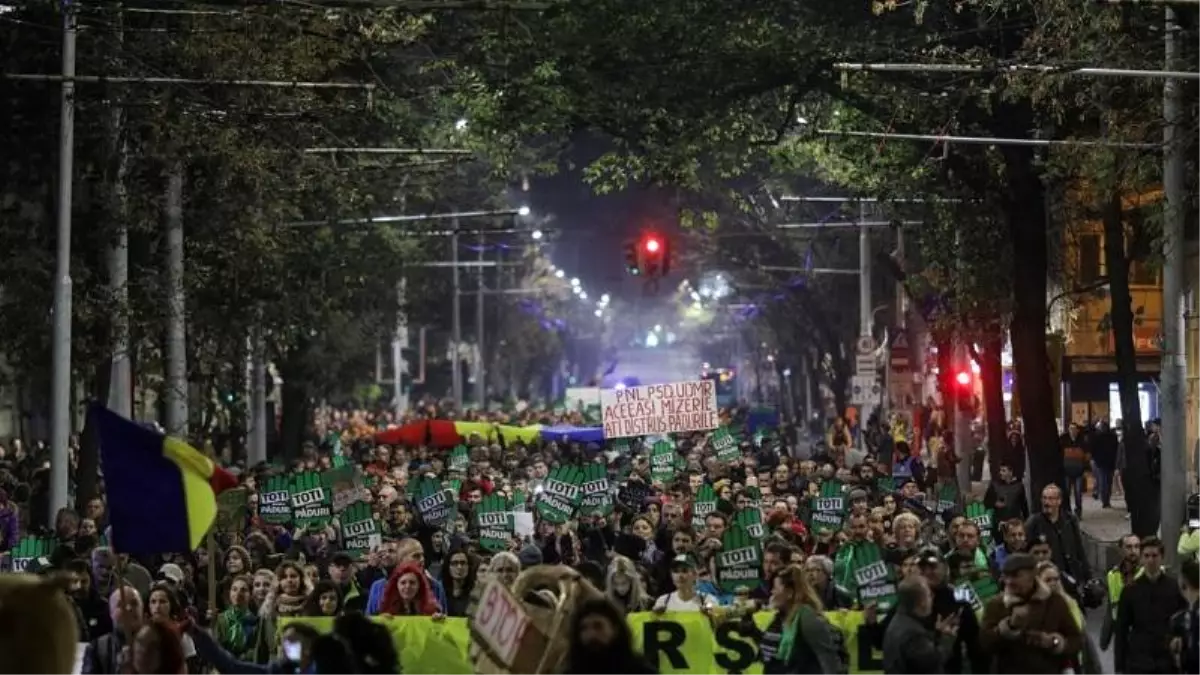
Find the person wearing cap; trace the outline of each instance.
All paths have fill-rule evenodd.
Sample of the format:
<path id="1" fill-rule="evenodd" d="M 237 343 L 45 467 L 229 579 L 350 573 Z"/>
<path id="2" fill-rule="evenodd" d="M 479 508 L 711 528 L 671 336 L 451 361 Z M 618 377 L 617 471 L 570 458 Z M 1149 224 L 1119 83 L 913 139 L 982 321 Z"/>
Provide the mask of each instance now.
<path id="1" fill-rule="evenodd" d="M 354 561 L 351 555 L 343 551 L 339 551 L 331 556 L 327 568 L 329 579 L 336 585 L 343 603 L 343 611 L 364 611 L 366 604 L 366 595 L 361 592 L 354 574 Z"/>
<path id="2" fill-rule="evenodd" d="M 943 673 L 983 673 L 990 672 L 990 666 L 986 655 L 979 645 L 980 626 L 971 603 L 957 599 L 953 588 L 947 581 L 946 568 L 939 550 L 930 548 L 922 551 L 915 557 L 916 572 L 910 578 L 920 578 L 929 591 L 933 609 L 922 619 L 925 630 L 932 632 L 941 631 L 938 624 L 941 619 L 948 617 L 956 617 L 954 627 L 955 643 L 943 665 Z M 883 649 L 883 643 L 889 626 L 897 614 L 898 608 L 894 606 L 877 625 L 866 632 L 866 638 L 874 644 L 876 649 Z"/>
<path id="3" fill-rule="evenodd" d="M 992 660 L 994 673 L 1036 673 L 1055 674 L 1062 673 L 1068 659 L 1083 648 L 1083 636 L 1066 600 L 1037 578 L 1037 562 L 1031 554 L 1015 553 L 1007 558 L 1002 568 L 1005 591 L 985 603 L 979 640 L 980 646 Z"/>
<path id="4" fill-rule="evenodd" d="M 710 595 L 696 591 L 697 569 L 697 562 L 691 554 L 679 554 L 672 559 L 670 565 L 671 580 L 675 586 L 675 591 L 666 594 L 658 597 L 653 606 L 653 611 L 657 613 L 668 611 L 700 611 L 713 608 L 718 605 L 717 599 Z"/>

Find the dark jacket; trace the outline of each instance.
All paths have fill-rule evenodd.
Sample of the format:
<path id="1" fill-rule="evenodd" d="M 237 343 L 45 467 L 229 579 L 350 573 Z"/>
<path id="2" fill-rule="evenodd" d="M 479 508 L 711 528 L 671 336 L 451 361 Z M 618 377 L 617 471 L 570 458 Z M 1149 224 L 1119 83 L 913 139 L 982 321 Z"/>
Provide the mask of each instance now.
<path id="1" fill-rule="evenodd" d="M 947 652 L 947 657 L 943 665 L 944 670 L 932 672 L 961 673 L 965 672 L 980 673 L 988 672 L 988 656 L 981 650 L 978 639 L 980 627 L 974 611 L 970 604 L 955 599 L 953 588 L 944 584 L 932 590 L 933 610 L 929 616 L 922 620 L 906 617 L 921 622 L 926 632 L 930 635 L 934 634 L 938 617 L 944 617 L 959 611 L 960 621 L 958 633 L 953 645 Z M 871 642 L 876 649 L 884 649 L 884 642 L 893 621 L 898 618 L 898 608 L 893 608 L 883 619 L 881 623 L 873 627 L 864 626 L 860 635 Z M 965 652 L 967 663 L 963 663 Z"/>
<path id="2" fill-rule="evenodd" d="M 990 483 L 985 494 L 984 501 L 985 506 L 995 510 L 993 521 L 997 530 L 1000 523 L 1007 520 L 1018 518 L 1024 521 L 1029 517 L 1029 506 L 1026 497 L 1024 484 L 1016 479 L 1008 483 L 1004 483 L 997 479 Z M 1003 500 L 1003 506 L 997 504 Z"/>
<path id="3" fill-rule="evenodd" d="M 1119 445 L 1119 441 L 1114 430 L 1098 430 L 1092 439 L 1091 452 L 1092 459 L 1099 468 L 1109 471 L 1115 470 L 1117 466 L 1117 457 Z"/>
<path id="4" fill-rule="evenodd" d="M 780 660 L 778 653 L 784 630 L 785 616 L 780 612 L 776 612 L 766 629 L 758 631 L 752 622 L 743 622 L 743 630 L 749 635 L 756 637 L 759 644 L 759 656 L 765 675 L 780 674 L 797 675 L 811 673 L 845 673 L 847 664 L 843 662 L 841 635 L 821 614 L 810 609 L 801 609 L 799 614 L 796 640 L 787 662 Z"/>
<path id="5" fill-rule="evenodd" d="M 122 650 L 125 645 L 125 640 L 122 634 L 118 632 L 111 632 L 90 643 L 85 655 L 82 672 L 91 675 L 114 675 L 120 672 L 122 668 L 121 655 Z"/>
<path id="6" fill-rule="evenodd" d="M 1172 636 L 1180 639 L 1182 643 L 1180 655 L 1180 668 L 1175 672 L 1186 673 L 1195 673 L 1200 672 L 1200 622 L 1200 616 L 1197 611 L 1197 607 L 1193 607 L 1176 613 L 1172 618 Z"/>
<path id="7" fill-rule="evenodd" d="M 1171 636 L 1171 619 L 1173 614 L 1187 607 L 1176 580 L 1163 572 L 1155 580 L 1146 575 L 1137 578 L 1123 589 L 1117 611 L 1114 641 L 1114 666 L 1118 673 L 1170 673 L 1174 667 L 1168 647 Z"/>
<path id="8" fill-rule="evenodd" d="M 1079 583 L 1091 578 L 1091 571 L 1086 557 L 1079 524 L 1075 516 L 1064 505 L 1056 521 L 1052 521 L 1043 513 L 1038 513 L 1030 517 L 1026 524 L 1027 540 L 1031 545 L 1044 535 L 1050 545 L 1052 553 L 1052 561 L 1060 570 L 1065 572 Z M 1075 589 L 1068 583 L 1063 583 L 1073 595 Z"/>
<path id="9" fill-rule="evenodd" d="M 883 671 L 888 674 L 928 673 L 935 675 L 947 672 L 944 668 L 956 643 L 955 637 L 929 631 L 923 620 L 906 612 L 898 612 L 892 619 L 886 629 L 883 639 Z"/>
<path id="10" fill-rule="evenodd" d="M 990 672 L 998 674 L 1023 673 L 1057 675 L 1063 671 L 1066 660 L 1084 648 L 1084 635 L 1073 614 L 1067 599 L 1038 582 L 1032 597 L 1023 599 L 1004 593 L 991 598 L 985 605 L 981 626 L 979 642 L 992 664 Z M 1061 635 L 1064 641 L 1057 650 L 1038 647 L 1028 643 L 1025 637 L 1026 630 Z M 1014 609 L 1025 606 L 1026 617 L 1021 625 L 1012 625 L 1011 620 Z"/>

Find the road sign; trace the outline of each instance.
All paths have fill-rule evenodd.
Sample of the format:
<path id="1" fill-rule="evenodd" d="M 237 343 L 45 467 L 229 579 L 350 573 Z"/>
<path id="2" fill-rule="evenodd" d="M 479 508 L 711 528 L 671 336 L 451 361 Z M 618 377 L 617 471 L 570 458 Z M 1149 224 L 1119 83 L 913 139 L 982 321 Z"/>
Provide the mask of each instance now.
<path id="1" fill-rule="evenodd" d="M 890 367 L 893 373 L 903 373 L 908 371 L 910 367 L 910 351 L 906 334 L 903 330 L 899 330 L 891 344 L 889 352 Z"/>
<path id="2" fill-rule="evenodd" d="M 873 337 L 868 335 L 864 336 L 860 336 L 856 342 L 856 350 L 859 355 L 869 354 L 874 352 L 877 346 Z"/>
<path id="3" fill-rule="evenodd" d="M 880 391 L 880 387 L 877 378 L 873 375 L 856 375 L 851 377 L 851 404 L 858 406 L 873 404 L 879 401 Z"/>
<path id="4" fill-rule="evenodd" d="M 876 364 L 876 360 L 874 354 L 858 354 L 855 360 L 855 370 L 856 374 L 861 376 L 868 375 L 874 377 L 877 369 Z"/>

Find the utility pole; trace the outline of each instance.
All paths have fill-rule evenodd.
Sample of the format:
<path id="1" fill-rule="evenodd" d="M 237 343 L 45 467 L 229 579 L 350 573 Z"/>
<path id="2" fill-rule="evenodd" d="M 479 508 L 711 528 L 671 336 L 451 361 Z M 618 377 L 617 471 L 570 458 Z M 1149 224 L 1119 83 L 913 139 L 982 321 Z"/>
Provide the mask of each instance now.
<path id="1" fill-rule="evenodd" d="M 72 283 L 70 273 L 72 225 L 72 190 L 73 186 L 75 90 L 73 81 L 76 65 L 76 8 L 72 2 L 63 2 L 62 57 L 61 71 L 63 78 L 60 99 L 60 120 L 56 267 L 54 278 L 51 403 L 52 407 L 50 504 L 51 518 L 69 503 L 69 443 L 72 420 L 71 395 L 72 368 L 71 359 L 72 327 Z"/>
<path id="2" fill-rule="evenodd" d="M 1186 353 L 1183 315 L 1185 310 L 1185 234 L 1188 203 L 1184 149 L 1186 141 L 1185 112 L 1182 81 L 1168 78 L 1164 85 L 1163 101 L 1164 129 L 1164 156 L 1163 163 L 1165 206 L 1163 230 L 1163 359 L 1161 367 L 1161 530 L 1168 566 L 1177 565 L 1177 544 L 1185 515 L 1186 481 Z M 1177 11 L 1168 5 L 1165 9 L 1165 69 L 1178 68 L 1182 47 Z"/>
<path id="3" fill-rule="evenodd" d="M 132 418 L 132 376 L 131 372 L 128 285 L 129 275 L 129 249 L 127 197 L 128 162 L 128 143 L 125 131 L 125 107 L 118 103 L 113 106 L 110 119 L 113 148 L 116 154 L 116 170 L 113 179 L 112 214 L 116 231 L 107 251 L 108 282 L 114 311 L 111 318 L 112 344 L 108 407 L 123 417 Z M 124 44 L 123 7 L 119 2 L 114 9 L 115 38 L 119 46 Z"/>
<path id="4" fill-rule="evenodd" d="M 166 399 L 166 415 L 165 426 L 168 434 L 186 439 L 188 431 L 188 387 L 186 357 L 186 310 L 184 288 L 183 175 L 183 166 L 180 160 L 172 160 L 167 172 L 166 205 L 166 235 L 167 327 L 165 395 Z"/>
<path id="5" fill-rule="evenodd" d="M 870 232 L 868 227 L 858 227 L 859 237 L 860 317 L 860 341 L 873 340 L 872 324 L 873 316 L 871 302 L 871 285 L 872 281 Z M 873 410 L 873 405 L 867 404 L 862 406 L 859 416 L 859 444 L 864 453 L 867 449 L 866 436 L 868 418 Z M 858 222 L 866 222 L 866 203 L 860 200 L 858 204 Z M 877 382 L 877 368 L 870 373 Z M 875 401 L 876 407 L 880 401 Z"/>
<path id="6" fill-rule="evenodd" d="M 452 277 L 452 325 L 451 350 L 452 397 L 457 408 L 461 411 L 463 403 L 463 384 L 459 351 L 462 340 L 461 313 L 461 299 L 459 263 L 459 253 L 458 218 L 454 218 L 452 222 L 453 230 L 451 237 L 451 259 L 453 268 Z"/>
<path id="7" fill-rule="evenodd" d="M 485 246 L 485 237 L 482 229 L 478 235 L 478 282 L 476 296 L 476 359 L 474 393 L 475 404 L 482 410 L 485 406 L 486 385 L 485 346 L 484 334 L 485 324 L 485 272 L 484 268 Z"/>

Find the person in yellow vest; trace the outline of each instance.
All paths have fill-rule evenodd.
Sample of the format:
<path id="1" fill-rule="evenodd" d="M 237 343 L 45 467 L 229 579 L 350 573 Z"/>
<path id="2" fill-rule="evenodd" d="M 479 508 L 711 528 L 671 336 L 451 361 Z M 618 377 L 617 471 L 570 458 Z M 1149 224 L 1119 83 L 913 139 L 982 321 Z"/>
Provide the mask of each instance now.
<path id="1" fill-rule="evenodd" d="M 1073 617 L 1083 636 L 1083 647 L 1078 654 L 1064 655 L 1063 673 L 1077 673 L 1089 675 L 1098 674 L 1103 672 L 1102 666 L 1096 646 L 1087 631 L 1083 612 L 1076 600 L 1068 595 L 1063 588 L 1060 570 L 1052 562 L 1046 561 L 1038 564 L 1037 569 L 1038 578 L 1053 592 L 1059 594 L 1067 603 Z"/>
<path id="2" fill-rule="evenodd" d="M 1134 579 L 1143 574 L 1140 562 L 1140 540 L 1136 535 L 1130 534 L 1121 539 L 1120 546 L 1122 557 L 1121 563 L 1109 570 L 1106 575 L 1107 599 L 1099 646 L 1101 650 L 1107 650 L 1111 644 L 1114 634 L 1116 615 L 1121 593 L 1125 586 Z"/>

